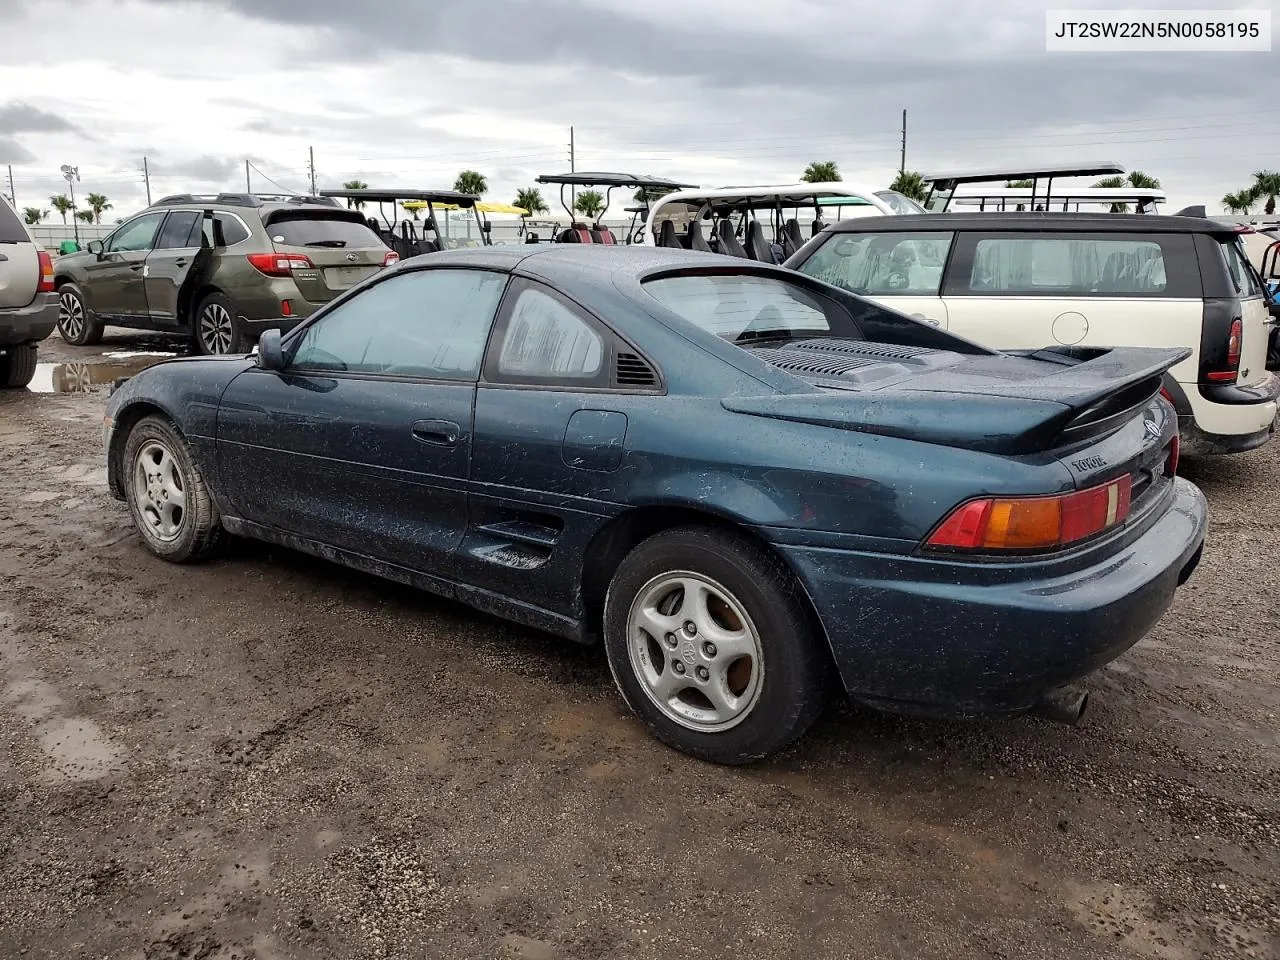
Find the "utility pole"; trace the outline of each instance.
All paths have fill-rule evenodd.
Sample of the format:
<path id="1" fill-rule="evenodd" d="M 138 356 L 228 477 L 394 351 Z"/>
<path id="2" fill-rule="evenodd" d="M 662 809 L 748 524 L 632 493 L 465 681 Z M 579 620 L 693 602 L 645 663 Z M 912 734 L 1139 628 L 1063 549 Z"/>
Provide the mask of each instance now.
<path id="1" fill-rule="evenodd" d="M 250 162 L 246 157 L 245 163 L 246 193 L 252 194 L 252 190 L 250 180 Z"/>
<path id="2" fill-rule="evenodd" d="M 143 156 L 143 170 L 147 204 L 149 207 L 151 204 L 151 195 L 149 179 L 149 173 L 147 157 Z"/>
<path id="3" fill-rule="evenodd" d="M 10 200 L 15 209 L 17 208 L 16 193 L 13 177 L 12 167 L 9 163 L 8 168 L 9 194 Z"/>
<path id="4" fill-rule="evenodd" d="M 576 170 L 575 140 L 574 133 L 574 128 L 571 124 L 569 132 L 570 136 L 569 147 L 570 170 L 572 174 Z M 576 185 L 571 185 L 571 208 L 570 215 L 572 221 L 574 217 L 573 209 L 576 205 Z"/>
<path id="5" fill-rule="evenodd" d="M 316 170 L 314 160 L 314 148 L 309 146 L 309 164 L 311 191 L 312 196 L 316 196 Z"/>
<path id="6" fill-rule="evenodd" d="M 905 107 L 902 112 L 901 144 L 900 163 L 900 173 L 905 173 L 906 140 L 907 134 L 907 112 Z"/>

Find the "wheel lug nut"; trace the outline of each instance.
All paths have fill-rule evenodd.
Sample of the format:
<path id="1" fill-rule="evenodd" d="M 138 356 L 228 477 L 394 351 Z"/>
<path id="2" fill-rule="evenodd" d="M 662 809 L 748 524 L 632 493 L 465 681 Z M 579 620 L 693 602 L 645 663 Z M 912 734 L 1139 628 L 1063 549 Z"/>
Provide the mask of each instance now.
<path id="1" fill-rule="evenodd" d="M 709 641 L 704 643 L 703 648 L 704 654 L 709 658 L 714 658 L 718 653 L 716 646 Z"/>
<path id="2" fill-rule="evenodd" d="M 665 641 L 669 647 L 674 649 L 678 644 L 677 638 L 674 633 L 668 633 L 665 637 Z"/>
<path id="3" fill-rule="evenodd" d="M 684 663 L 679 660 L 674 660 L 672 665 L 674 671 L 678 674 L 682 675 L 686 673 L 686 669 Z"/>
<path id="4" fill-rule="evenodd" d="M 690 636 L 696 636 L 697 632 L 697 628 L 695 623 L 691 621 L 687 621 L 684 627 L 686 633 Z"/>
<path id="5" fill-rule="evenodd" d="M 695 672 L 698 679 L 706 682 L 709 678 L 709 671 L 703 666 L 697 667 Z"/>

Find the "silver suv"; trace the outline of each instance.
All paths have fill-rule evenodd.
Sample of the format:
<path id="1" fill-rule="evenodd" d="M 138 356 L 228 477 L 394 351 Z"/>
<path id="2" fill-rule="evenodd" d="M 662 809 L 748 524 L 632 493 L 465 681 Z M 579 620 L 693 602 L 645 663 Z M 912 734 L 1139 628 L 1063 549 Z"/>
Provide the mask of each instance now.
<path id="1" fill-rule="evenodd" d="M 58 311 L 53 282 L 52 258 L 48 252 L 38 249 L 31 235 L 4 196 L 0 195 L 0 388 L 25 387 L 34 376 L 38 342 L 49 336 L 57 321 Z"/>

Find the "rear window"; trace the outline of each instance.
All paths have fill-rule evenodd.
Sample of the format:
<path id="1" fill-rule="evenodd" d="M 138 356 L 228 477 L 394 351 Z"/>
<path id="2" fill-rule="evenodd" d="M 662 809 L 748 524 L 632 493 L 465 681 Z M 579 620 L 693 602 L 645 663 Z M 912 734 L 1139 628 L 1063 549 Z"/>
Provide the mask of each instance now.
<path id="1" fill-rule="evenodd" d="M 383 242 L 366 224 L 340 219 L 308 217 L 293 219 L 274 219 L 265 228 L 274 243 L 301 247 L 376 248 L 384 246 Z"/>
<path id="2" fill-rule="evenodd" d="M 649 281 L 643 285 L 648 293 L 679 316 L 706 331 L 733 342 L 755 339 L 765 339 L 814 333 L 845 332 L 852 326 L 850 318 L 834 303 L 823 299 L 798 286 L 771 277 L 739 274 L 669 276 Z"/>
<path id="3" fill-rule="evenodd" d="M 869 295 L 938 295 L 944 268 L 955 234 L 948 232 L 915 232 L 834 234 L 799 267 L 800 271 L 858 294 Z"/>
<path id="4" fill-rule="evenodd" d="M 1163 295 L 1169 286 L 1162 245 L 1154 240 L 1070 238 L 1029 235 L 1025 236 L 981 239 L 977 241 L 969 282 L 970 290 L 975 293 L 1040 294 L 1065 295 Z"/>
<path id="5" fill-rule="evenodd" d="M 30 242 L 27 233 L 17 215 L 4 200 L 0 199 L 0 243 L 23 243 Z"/>

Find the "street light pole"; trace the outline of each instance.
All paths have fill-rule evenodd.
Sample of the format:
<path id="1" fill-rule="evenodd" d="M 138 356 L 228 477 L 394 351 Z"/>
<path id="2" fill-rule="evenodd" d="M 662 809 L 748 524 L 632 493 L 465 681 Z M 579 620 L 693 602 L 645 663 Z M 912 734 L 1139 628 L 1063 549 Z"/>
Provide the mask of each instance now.
<path id="1" fill-rule="evenodd" d="M 74 193 L 74 182 L 80 179 L 77 167 L 64 164 L 61 167 L 61 172 L 69 184 L 70 196 L 73 218 L 73 227 L 75 242 L 78 248 L 79 244 L 78 224 L 79 220 L 76 216 Z"/>

